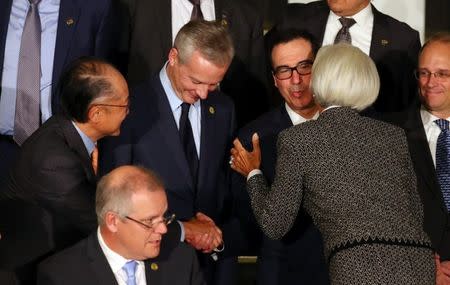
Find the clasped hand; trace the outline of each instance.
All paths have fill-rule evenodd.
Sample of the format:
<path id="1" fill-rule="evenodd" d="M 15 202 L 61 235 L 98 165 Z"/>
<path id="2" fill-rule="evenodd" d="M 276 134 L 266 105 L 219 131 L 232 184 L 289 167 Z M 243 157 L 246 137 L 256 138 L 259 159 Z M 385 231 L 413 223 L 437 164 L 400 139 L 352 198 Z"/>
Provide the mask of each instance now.
<path id="1" fill-rule="evenodd" d="M 183 223 L 185 231 L 185 241 L 192 245 L 195 249 L 200 250 L 205 253 L 209 253 L 218 247 L 223 243 L 222 235 L 222 231 L 216 226 L 214 222 L 211 218 L 204 214 L 199 212 L 195 217 Z"/>

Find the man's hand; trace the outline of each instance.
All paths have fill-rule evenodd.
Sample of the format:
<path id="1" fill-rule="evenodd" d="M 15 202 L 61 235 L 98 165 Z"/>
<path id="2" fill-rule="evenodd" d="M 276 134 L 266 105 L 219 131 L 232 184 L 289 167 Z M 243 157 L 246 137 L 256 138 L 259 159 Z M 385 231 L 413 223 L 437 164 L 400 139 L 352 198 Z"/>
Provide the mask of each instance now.
<path id="1" fill-rule="evenodd" d="M 440 259 L 439 255 L 435 254 L 436 274 L 436 285 L 450 285 L 450 261 L 440 261 Z"/>
<path id="2" fill-rule="evenodd" d="M 183 223 L 185 231 L 185 240 L 195 248 L 202 251 L 206 253 L 210 252 L 221 244 L 223 243 L 221 230 L 216 226 L 214 222 L 211 218 L 204 214 L 200 212 L 196 214 L 196 217 L 190 220 Z"/>
<path id="3" fill-rule="evenodd" d="M 233 143 L 234 147 L 231 149 L 231 153 L 230 164 L 231 168 L 241 174 L 247 177 L 250 172 L 255 169 L 259 169 L 261 161 L 261 152 L 259 142 L 259 136 L 254 132 L 252 139 L 253 151 L 249 152 L 243 147 L 240 141 L 236 138 Z"/>

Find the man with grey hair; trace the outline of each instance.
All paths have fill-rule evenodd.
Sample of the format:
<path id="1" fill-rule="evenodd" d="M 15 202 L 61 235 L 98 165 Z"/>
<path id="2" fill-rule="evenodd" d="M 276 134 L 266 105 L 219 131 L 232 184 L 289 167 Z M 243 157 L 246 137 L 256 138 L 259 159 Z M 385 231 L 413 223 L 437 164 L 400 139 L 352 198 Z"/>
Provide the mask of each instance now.
<path id="1" fill-rule="evenodd" d="M 128 112 L 128 86 L 120 72 L 111 65 L 99 59 L 87 57 L 74 61 L 62 75 L 58 87 L 63 109 L 65 115 L 54 115 L 26 140 L 22 147 L 17 160 L 10 173 L 7 188 L 0 192 L 0 226 L 2 233 L 0 267 L 17 270 L 27 268 L 27 273 L 18 272 L 20 279 L 32 278 L 34 264 L 49 253 L 62 249 L 86 237 L 96 226 L 94 207 L 94 194 L 97 180 L 95 166 L 96 142 L 104 136 L 119 135 L 121 124 Z"/>
<path id="2" fill-rule="evenodd" d="M 175 216 L 167 212 L 168 204 L 163 185 L 153 172 L 142 167 L 130 166 L 123 166 L 116 169 L 101 179 L 97 187 L 96 198 L 96 210 L 99 227 L 94 233 L 74 246 L 59 253 L 43 262 L 39 267 L 37 284 L 137 284 L 141 285 L 150 284 L 174 284 L 197 285 L 204 284 L 195 252 L 192 248 L 182 243 L 174 243 L 164 237 L 167 232 L 167 225 L 171 223 Z"/>
<path id="3" fill-rule="evenodd" d="M 234 135 L 235 116 L 233 102 L 216 89 L 228 68 L 233 57 L 234 50 L 230 36 L 225 27 L 216 22 L 192 21 L 185 25 L 177 35 L 173 46 L 170 50 L 167 62 L 158 74 L 133 90 L 130 117 L 124 122 L 123 133 L 116 139 L 107 139 L 103 145 L 104 152 L 112 155 L 102 157 L 100 167 L 104 170 L 112 169 L 117 166 L 126 164 L 141 165 L 152 169 L 161 176 L 166 186 L 170 210 L 176 214 L 181 226 L 181 239 L 189 243 L 198 250 L 202 267 L 209 285 L 219 281 L 223 284 L 231 284 L 232 273 L 223 269 L 232 269 L 236 261 L 231 251 L 233 243 L 230 239 L 236 236 L 231 232 L 236 226 L 237 220 L 231 218 L 231 197 L 229 184 L 229 173 L 226 157 Z"/>

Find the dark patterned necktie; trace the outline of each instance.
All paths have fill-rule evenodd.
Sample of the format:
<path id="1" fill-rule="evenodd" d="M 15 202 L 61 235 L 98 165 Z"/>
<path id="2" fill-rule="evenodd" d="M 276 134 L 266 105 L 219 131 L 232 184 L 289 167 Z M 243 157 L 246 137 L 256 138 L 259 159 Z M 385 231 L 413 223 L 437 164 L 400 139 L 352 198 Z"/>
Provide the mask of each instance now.
<path id="1" fill-rule="evenodd" d="M 449 121 L 442 119 L 434 121 L 440 128 L 441 132 L 438 137 L 436 151 L 436 172 L 438 180 L 443 196 L 446 207 L 450 212 L 450 138 Z"/>
<path id="2" fill-rule="evenodd" d="M 335 38 L 334 43 L 335 44 L 342 42 L 347 42 L 345 43 L 351 44 L 352 40 L 351 41 L 351 36 L 349 32 L 350 27 L 354 25 L 357 22 L 352 18 L 348 18 L 341 17 L 339 20 L 342 26 L 342 27 L 338 32 Z"/>
<path id="3" fill-rule="evenodd" d="M 183 146 L 186 158 L 189 165 L 190 171 L 193 181 L 194 187 L 196 187 L 197 181 L 197 175 L 199 162 L 191 125 L 188 115 L 189 109 L 191 105 L 187 103 L 181 103 L 182 112 L 180 118 L 179 129 L 179 133 L 181 142 Z"/>
<path id="4" fill-rule="evenodd" d="M 192 11 L 190 20 L 199 20 L 203 19 L 203 15 L 200 6 L 200 0 L 189 0 L 193 5 L 193 9 Z"/>
<path id="5" fill-rule="evenodd" d="M 30 0 L 30 7 L 27 14 L 22 35 L 20 48 L 18 68 L 17 87 L 16 103 L 14 125 L 14 139 L 19 146 L 39 127 L 40 121 L 40 79 L 41 75 L 40 62 L 41 40 L 41 26 L 39 14 L 37 6 L 40 0 Z"/>

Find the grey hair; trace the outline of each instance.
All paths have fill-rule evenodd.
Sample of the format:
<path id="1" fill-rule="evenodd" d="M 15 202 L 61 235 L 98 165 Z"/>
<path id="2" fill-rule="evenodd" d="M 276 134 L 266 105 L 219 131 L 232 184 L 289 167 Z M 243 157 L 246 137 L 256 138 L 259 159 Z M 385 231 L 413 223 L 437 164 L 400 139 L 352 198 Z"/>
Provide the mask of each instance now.
<path id="1" fill-rule="evenodd" d="M 318 53 L 312 68 L 311 86 L 316 102 L 325 108 L 334 105 L 353 108 L 360 111 L 371 105 L 377 98 L 380 86 L 380 79 L 375 65 L 371 58 L 356 47 L 346 44 L 337 44 L 322 47 Z"/>
<path id="2" fill-rule="evenodd" d="M 218 66 L 222 67 L 228 65 L 231 61 L 234 55 L 234 51 L 233 42 L 227 28 L 217 22 L 213 21 L 195 20 L 197 21 L 191 21 L 182 27 L 175 38 L 174 45 L 178 52 L 179 59 L 181 63 L 186 63 L 189 59 L 194 51 L 199 51 L 204 58 Z"/>
<path id="3" fill-rule="evenodd" d="M 102 226 L 105 222 L 104 217 L 107 212 L 115 212 L 122 218 L 124 218 L 132 211 L 131 206 L 131 198 L 133 193 L 143 190 L 151 192 L 162 190 L 164 189 L 163 183 L 155 173 L 143 167 L 135 166 L 123 166 L 113 170 L 108 174 L 102 177 L 97 186 L 96 195 L 96 212 L 98 224 Z"/>

